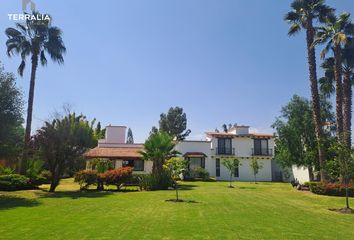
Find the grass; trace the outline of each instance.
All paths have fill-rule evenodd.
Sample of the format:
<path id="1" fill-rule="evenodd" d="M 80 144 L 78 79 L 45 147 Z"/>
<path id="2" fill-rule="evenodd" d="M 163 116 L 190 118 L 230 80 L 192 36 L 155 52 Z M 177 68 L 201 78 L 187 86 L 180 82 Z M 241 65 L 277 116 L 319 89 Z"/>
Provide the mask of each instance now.
<path id="1" fill-rule="evenodd" d="M 340 208 L 344 206 L 344 198 L 320 196 L 294 190 L 289 184 L 281 183 L 235 183 L 236 188 L 228 188 L 228 182 L 194 182 L 182 183 L 183 188 L 180 192 L 180 197 L 191 202 L 176 203 L 164 201 L 174 198 L 175 191 L 135 192 L 77 192 L 79 186 L 74 184 L 71 179 L 65 179 L 58 188 L 58 192 L 53 194 L 42 190 L 20 191 L 8 193 L 0 192 L 0 239 L 180 239 L 351 239 L 354 235 L 354 215 L 346 215 L 330 211 L 329 208 Z M 351 204 L 354 205 L 354 199 L 350 198 Z"/>

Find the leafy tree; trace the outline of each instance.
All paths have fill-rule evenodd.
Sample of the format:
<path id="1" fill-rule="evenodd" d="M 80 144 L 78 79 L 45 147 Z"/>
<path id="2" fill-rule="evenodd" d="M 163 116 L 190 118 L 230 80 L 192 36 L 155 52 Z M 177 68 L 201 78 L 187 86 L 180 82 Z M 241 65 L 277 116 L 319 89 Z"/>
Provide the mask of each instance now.
<path id="1" fill-rule="evenodd" d="M 340 141 L 339 137 L 343 137 L 343 85 L 342 78 L 343 74 L 342 69 L 342 48 L 347 42 L 349 37 L 354 34 L 354 24 L 351 22 L 349 13 L 343 13 L 338 17 L 331 13 L 325 20 L 326 26 L 318 28 L 317 36 L 314 44 L 326 44 L 325 48 L 321 51 L 321 58 L 325 58 L 326 55 L 332 48 L 334 56 L 334 72 L 336 99 L 336 125 L 337 137 Z M 351 87 L 351 83 L 346 83 L 346 87 Z M 346 131 L 350 131 L 350 129 L 346 129 Z M 350 81 L 350 78 L 345 80 Z"/>
<path id="2" fill-rule="evenodd" d="M 12 160 L 17 160 L 20 155 L 23 146 L 21 144 L 23 137 L 24 132 L 22 127 L 23 119 L 22 117 L 23 107 L 22 93 L 16 85 L 15 82 L 15 78 L 13 74 L 5 72 L 2 66 L 0 66 L 0 158 Z"/>
<path id="3" fill-rule="evenodd" d="M 317 150 L 316 135 L 314 125 L 311 103 L 304 98 L 294 95 L 290 102 L 282 108 L 280 116 L 276 118 L 275 122 L 272 126 L 276 131 L 276 137 L 275 141 L 276 145 L 275 159 L 284 167 L 291 167 L 292 165 L 305 166 L 309 168 L 311 178 L 313 178 L 311 171 L 313 166 L 323 172 L 324 165 L 320 166 L 318 159 Z M 322 113 L 322 117 L 326 117 L 331 119 L 330 109 L 327 109 L 328 113 Z M 323 144 L 327 144 L 326 140 Z M 326 103 L 321 105 L 326 106 Z"/>
<path id="4" fill-rule="evenodd" d="M 171 107 L 168 112 L 167 114 L 163 113 L 160 116 L 159 126 L 159 130 L 167 133 L 177 140 L 177 141 L 184 140 L 191 132 L 191 130 L 186 130 L 187 126 L 187 120 L 186 113 L 183 112 L 183 108 L 179 107 L 175 107 L 175 108 Z"/>
<path id="5" fill-rule="evenodd" d="M 31 130 L 34 94 L 36 76 L 39 60 L 42 66 L 47 65 L 47 59 L 45 54 L 47 53 L 53 61 L 60 64 L 64 63 L 63 54 L 67 51 L 62 40 L 62 32 L 59 28 L 51 26 L 51 22 L 47 20 L 27 20 L 25 24 L 20 23 L 16 23 L 16 28 L 7 28 L 5 32 L 8 38 L 6 42 L 7 49 L 7 53 L 9 57 L 16 54 L 21 56 L 21 63 L 18 68 L 18 72 L 22 77 L 26 64 L 26 58 L 30 56 L 31 58 L 31 72 L 29 92 L 26 125 L 24 143 L 23 159 L 19 161 L 20 172 L 25 173 L 25 162 L 27 159 L 29 144 L 31 136 Z"/>
<path id="6" fill-rule="evenodd" d="M 83 115 L 76 116 L 76 113 L 70 113 L 66 116 L 61 118 L 57 118 L 50 122 L 45 122 L 44 126 L 38 130 L 36 135 L 34 137 L 35 143 L 38 147 L 42 159 L 45 160 L 49 170 L 52 174 L 50 192 L 54 192 L 59 183 L 61 178 L 66 171 L 70 171 L 77 162 L 82 160 L 82 154 L 89 148 L 95 146 L 95 140 L 93 134 L 93 129 L 91 128 L 89 123 Z"/>
<path id="7" fill-rule="evenodd" d="M 256 180 L 256 176 L 259 172 L 259 170 L 263 168 L 263 165 L 259 163 L 258 162 L 256 158 L 252 158 L 251 163 L 250 161 L 250 166 L 255 179 L 255 183 L 257 182 Z"/>
<path id="8" fill-rule="evenodd" d="M 163 166 L 166 160 L 170 159 L 170 158 L 175 156 L 179 153 L 178 152 L 174 150 L 175 144 L 173 141 L 172 137 L 168 134 L 164 132 L 158 132 L 150 135 L 150 137 L 145 141 L 144 146 L 144 150 L 140 152 L 144 159 L 153 161 L 153 165 L 152 170 L 153 174 L 158 174 L 162 172 L 163 170 Z"/>
<path id="9" fill-rule="evenodd" d="M 129 144 L 134 144 L 134 140 L 133 135 L 131 128 L 129 128 L 127 134 L 127 139 L 126 143 Z"/>
<path id="10" fill-rule="evenodd" d="M 179 200 L 178 189 L 178 184 L 176 179 L 180 178 L 179 177 L 187 168 L 188 163 L 184 160 L 179 157 L 173 157 L 171 158 L 165 162 L 164 166 L 170 173 L 173 180 L 176 193 L 176 201 L 181 201 Z"/>
<path id="11" fill-rule="evenodd" d="M 237 158 L 224 158 L 226 159 L 222 159 L 222 163 L 229 172 L 230 176 L 230 183 L 229 187 L 232 188 L 233 188 L 232 183 L 232 176 L 237 168 L 241 165 L 239 159 Z"/>
<path id="12" fill-rule="evenodd" d="M 324 0 L 294 0 L 291 5 L 292 10 L 285 15 L 284 20 L 291 24 L 288 34 L 292 36 L 299 32 L 303 28 L 306 32 L 307 54 L 309 71 L 309 75 L 311 95 L 313 112 L 312 111 L 313 116 L 318 149 L 319 161 L 322 169 L 324 165 L 326 157 L 325 155 L 323 129 L 322 131 L 321 112 L 320 99 L 317 80 L 316 59 L 315 47 L 313 46 L 316 30 L 315 32 L 314 21 L 325 22 L 327 16 L 333 13 L 335 10 L 324 4 Z M 325 175 L 324 171 L 321 171 L 321 179 L 325 181 Z"/>

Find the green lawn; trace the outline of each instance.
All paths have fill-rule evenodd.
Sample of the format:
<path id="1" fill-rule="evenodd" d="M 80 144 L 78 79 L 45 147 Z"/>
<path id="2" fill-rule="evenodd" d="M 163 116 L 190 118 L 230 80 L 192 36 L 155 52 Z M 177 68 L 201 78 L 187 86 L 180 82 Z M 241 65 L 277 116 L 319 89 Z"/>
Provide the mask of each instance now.
<path id="1" fill-rule="evenodd" d="M 10 193 L 0 192 L 0 239 L 179 239 L 354 239 L 354 215 L 345 215 L 329 211 L 328 208 L 339 208 L 344 206 L 344 198 L 320 196 L 294 190 L 289 184 L 281 183 L 235 183 L 237 187 L 233 189 L 227 188 L 228 182 L 196 182 L 182 183 L 184 188 L 180 193 L 181 199 L 197 201 L 194 203 L 176 203 L 164 201 L 174 197 L 174 191 L 138 192 L 77 192 L 78 186 L 69 179 L 62 181 L 57 193 L 52 194 L 39 190 L 14 192 Z M 354 207 L 354 198 L 350 201 Z"/>

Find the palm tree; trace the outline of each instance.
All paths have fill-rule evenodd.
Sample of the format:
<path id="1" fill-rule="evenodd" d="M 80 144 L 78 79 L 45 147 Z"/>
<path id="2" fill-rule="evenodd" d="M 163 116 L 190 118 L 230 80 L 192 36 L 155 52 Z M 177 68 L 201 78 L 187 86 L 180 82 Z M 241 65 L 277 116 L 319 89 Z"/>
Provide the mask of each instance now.
<path id="1" fill-rule="evenodd" d="M 28 146 L 30 141 L 31 135 L 32 114 L 33 110 L 34 92 L 35 87 L 36 73 L 39 61 L 43 67 L 47 63 L 46 52 L 50 56 L 53 61 L 60 64 L 64 62 L 63 54 L 67 51 L 62 40 L 62 32 L 59 28 L 51 26 L 51 22 L 45 18 L 45 20 L 27 20 L 25 24 L 17 23 L 15 28 L 7 28 L 5 32 L 8 38 L 6 43 L 8 56 L 10 57 L 14 55 L 20 55 L 21 59 L 21 64 L 19 65 L 18 72 L 22 78 L 26 64 L 26 58 L 30 56 L 31 58 L 31 72 L 29 92 L 27 113 L 26 128 L 25 132 L 23 157 L 19 162 L 18 168 L 21 173 L 25 172 L 24 168 L 28 155 Z M 33 13 L 36 15 L 39 13 Z"/>
<path id="2" fill-rule="evenodd" d="M 163 166 L 166 160 L 176 156 L 178 152 L 174 150 L 175 144 L 172 137 L 168 134 L 164 132 L 157 132 L 151 134 L 149 138 L 145 141 L 144 146 L 144 150 L 140 152 L 144 159 L 153 161 L 152 173 L 156 174 L 160 174 L 163 170 Z"/>
<path id="3" fill-rule="evenodd" d="M 354 72 L 353 74 L 354 66 L 354 40 L 350 37 L 342 50 L 342 57 L 343 79 L 343 131 L 345 134 L 345 142 L 348 147 L 352 146 L 351 145 L 351 121 L 352 115 L 351 111 L 352 105 L 352 86 L 354 82 Z M 334 57 L 329 57 L 331 58 L 326 58 L 321 66 L 325 72 L 325 76 L 319 79 L 320 87 L 321 91 L 326 97 L 330 97 L 335 91 L 335 76 L 334 74 L 335 70 Z"/>
<path id="4" fill-rule="evenodd" d="M 326 26 L 318 28 L 317 35 L 314 44 L 326 44 L 325 48 L 321 51 L 321 58 L 324 59 L 327 53 L 332 49 L 334 57 L 334 77 L 335 81 L 336 103 L 336 133 L 338 140 L 343 140 L 344 127 L 343 126 L 344 122 L 343 115 L 343 102 L 345 94 L 350 94 L 348 91 L 348 86 L 351 86 L 350 82 L 345 82 L 346 88 L 346 93 L 343 94 L 343 83 L 342 79 L 343 71 L 342 64 L 343 52 L 342 47 L 347 43 L 348 39 L 354 32 L 354 24 L 351 22 L 349 13 L 341 13 L 338 18 L 335 14 L 331 14 L 325 20 Z M 348 100 L 346 97 L 346 105 L 348 105 Z M 348 136 L 348 132 L 344 133 Z M 350 81 L 347 78 L 346 81 Z M 346 116 L 347 120 L 348 118 L 347 114 Z M 346 123 L 346 129 L 348 126 Z M 345 131 L 349 131 L 347 129 Z"/>
<path id="5" fill-rule="evenodd" d="M 316 136 L 318 143 L 318 150 L 321 173 L 321 180 L 325 180 L 324 163 L 326 158 L 323 144 L 324 140 L 321 117 L 321 113 L 320 100 L 318 88 L 316 66 L 316 58 L 315 47 L 313 46 L 315 35 L 314 21 L 324 22 L 327 16 L 335 10 L 324 4 L 324 0 L 295 0 L 291 3 L 292 10 L 285 15 L 284 20 L 288 21 L 291 25 L 288 34 L 292 36 L 299 32 L 303 28 L 306 32 L 307 54 L 308 59 L 309 75 L 313 111 L 313 115 L 315 126 Z"/>

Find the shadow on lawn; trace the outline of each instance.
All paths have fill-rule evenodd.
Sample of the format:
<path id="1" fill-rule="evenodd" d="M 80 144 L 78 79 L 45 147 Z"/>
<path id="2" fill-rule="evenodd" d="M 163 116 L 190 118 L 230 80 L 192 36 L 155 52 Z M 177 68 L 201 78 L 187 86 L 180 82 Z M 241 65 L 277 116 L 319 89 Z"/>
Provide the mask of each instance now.
<path id="1" fill-rule="evenodd" d="M 51 193 L 47 191 L 44 191 L 38 194 L 40 198 L 69 198 L 73 199 L 86 198 L 96 198 L 105 197 L 114 193 L 110 191 L 77 191 L 67 192 L 69 191 L 63 192 L 59 191 L 57 192 Z"/>
<path id="2" fill-rule="evenodd" d="M 197 185 L 191 184 L 179 184 L 178 187 L 178 189 L 183 191 L 184 190 L 192 190 L 196 187 L 198 187 Z"/>
<path id="3" fill-rule="evenodd" d="M 0 211 L 3 210 L 7 210 L 12 208 L 21 207 L 34 207 L 39 205 L 40 203 L 34 199 L 29 199 L 20 197 L 12 196 L 0 196 Z"/>
<path id="4" fill-rule="evenodd" d="M 255 187 L 239 187 L 239 189 L 252 189 L 253 190 L 258 188 Z"/>

